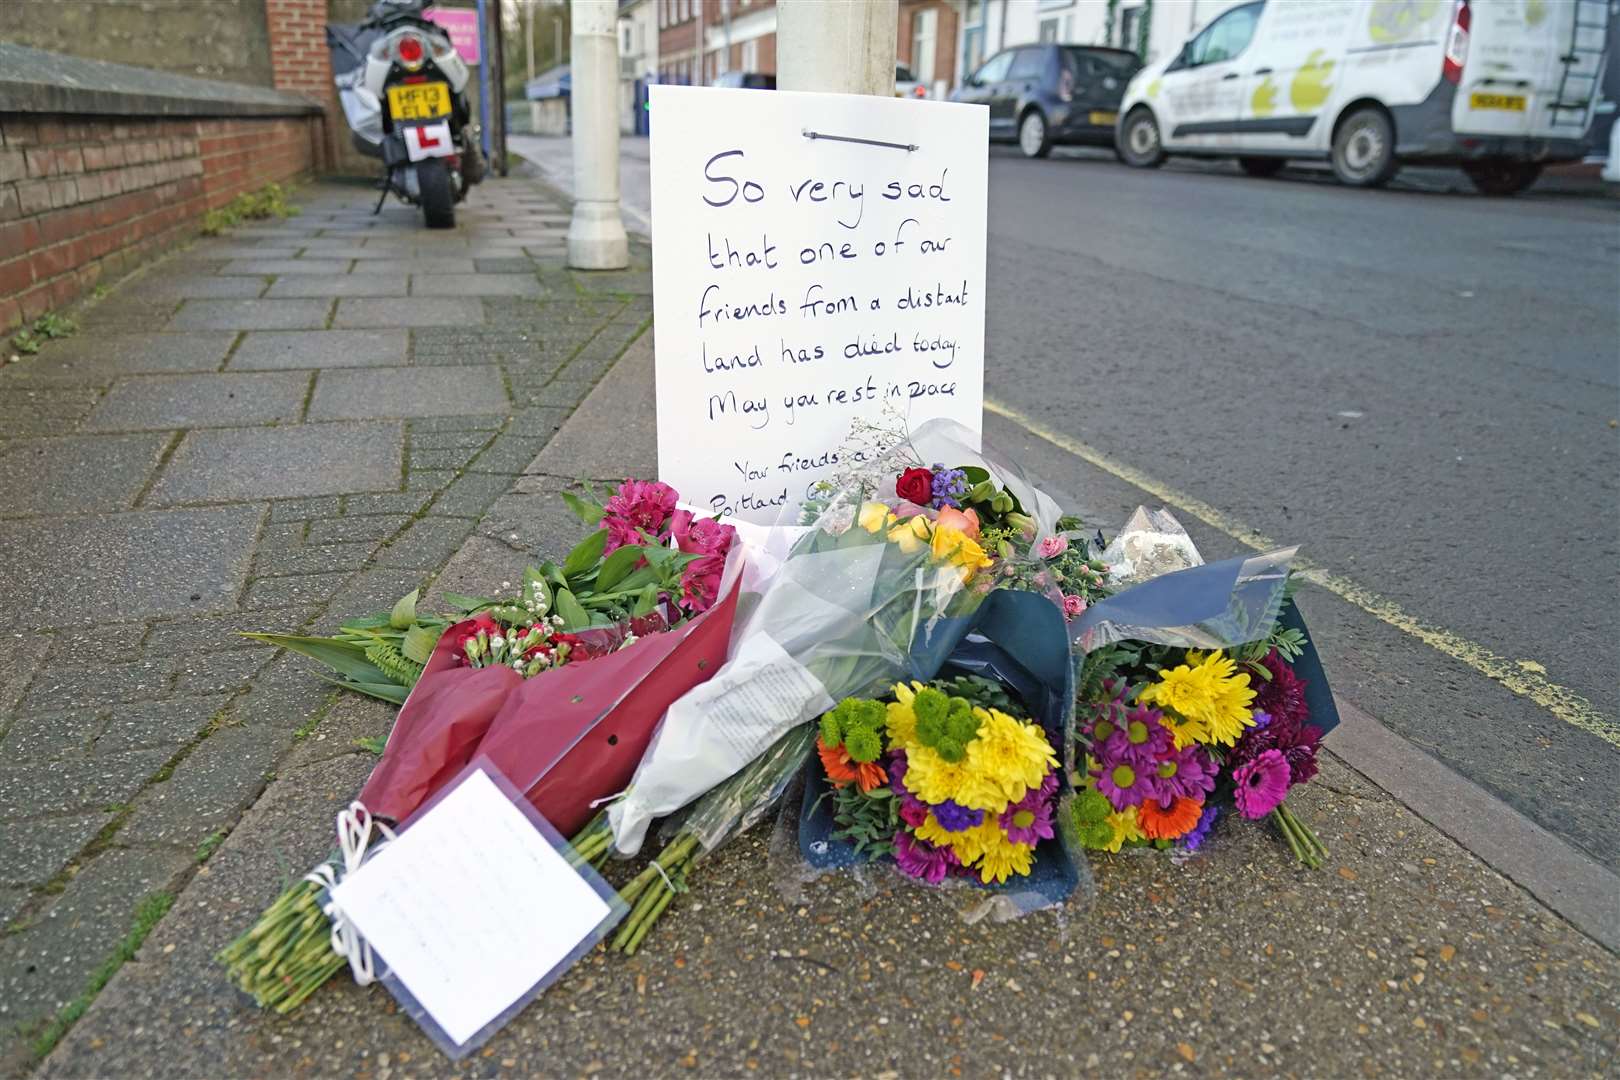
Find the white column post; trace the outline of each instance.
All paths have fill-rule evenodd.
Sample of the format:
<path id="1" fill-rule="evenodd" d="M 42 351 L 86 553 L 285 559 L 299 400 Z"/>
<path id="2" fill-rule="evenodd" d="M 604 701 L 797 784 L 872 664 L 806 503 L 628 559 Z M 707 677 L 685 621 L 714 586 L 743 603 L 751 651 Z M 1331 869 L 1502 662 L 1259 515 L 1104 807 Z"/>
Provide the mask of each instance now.
<path id="1" fill-rule="evenodd" d="M 570 59 L 573 127 L 572 142 L 575 205 L 568 235 L 568 266 L 596 270 L 621 269 L 629 265 L 627 239 L 620 215 L 619 130 L 617 111 L 617 5 L 614 0 L 571 0 L 572 34 Z"/>
<path id="2" fill-rule="evenodd" d="M 779 0 L 777 9 L 778 83 L 779 89 L 893 96 L 894 91 L 898 0 Z"/>

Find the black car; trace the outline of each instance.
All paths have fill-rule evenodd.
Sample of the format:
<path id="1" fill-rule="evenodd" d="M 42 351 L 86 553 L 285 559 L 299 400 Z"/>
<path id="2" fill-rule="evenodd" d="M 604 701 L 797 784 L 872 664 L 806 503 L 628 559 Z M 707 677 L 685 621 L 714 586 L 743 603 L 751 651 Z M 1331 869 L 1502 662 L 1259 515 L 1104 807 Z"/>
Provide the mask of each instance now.
<path id="1" fill-rule="evenodd" d="M 989 106 L 989 133 L 991 141 L 1016 141 L 1027 157 L 1045 157 L 1053 145 L 1113 146 L 1117 115 L 1127 84 L 1142 65 L 1135 53 L 1119 49 L 1074 45 L 1042 44 L 1005 49 L 984 63 L 952 96 L 952 100 Z"/>

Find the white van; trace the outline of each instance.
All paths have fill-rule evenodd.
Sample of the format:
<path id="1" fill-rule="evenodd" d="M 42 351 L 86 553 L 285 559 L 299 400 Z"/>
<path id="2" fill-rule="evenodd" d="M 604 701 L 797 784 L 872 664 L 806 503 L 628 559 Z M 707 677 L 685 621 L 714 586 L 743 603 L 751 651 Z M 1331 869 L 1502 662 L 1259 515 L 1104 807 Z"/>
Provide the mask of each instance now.
<path id="1" fill-rule="evenodd" d="M 1341 182 L 1359 187 L 1384 184 L 1404 161 L 1460 165 L 1484 194 L 1514 194 L 1532 185 L 1545 163 L 1580 159 L 1606 61 L 1607 0 L 1256 0 L 1222 13 L 1169 59 L 1144 68 L 1127 87 L 1116 135 L 1118 154 L 1128 165 L 1155 167 L 1169 154 L 1235 156 L 1250 175 L 1274 175 L 1288 159 L 1327 158 Z"/>

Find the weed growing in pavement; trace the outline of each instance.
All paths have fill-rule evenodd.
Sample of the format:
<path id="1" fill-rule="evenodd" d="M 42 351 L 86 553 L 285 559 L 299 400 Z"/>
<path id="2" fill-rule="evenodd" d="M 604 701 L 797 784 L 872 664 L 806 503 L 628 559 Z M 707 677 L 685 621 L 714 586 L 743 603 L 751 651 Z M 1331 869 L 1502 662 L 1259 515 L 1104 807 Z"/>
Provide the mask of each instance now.
<path id="1" fill-rule="evenodd" d="M 130 930 L 116 948 L 91 975 L 83 992 L 57 1013 L 35 1040 L 32 1049 L 36 1061 L 45 1058 L 65 1034 L 81 1016 L 122 965 L 134 956 L 150 932 L 170 909 L 175 898 L 169 893 L 155 893 L 146 897 L 136 909 Z"/>
<path id="2" fill-rule="evenodd" d="M 222 830 L 216 830 L 201 841 L 196 849 L 195 858 L 198 864 L 205 863 L 226 837 L 226 832 Z"/>
<path id="3" fill-rule="evenodd" d="M 241 195 L 222 206 L 208 212 L 204 215 L 201 231 L 204 236 L 215 236 L 245 220 L 261 220 L 273 217 L 278 219 L 299 214 L 299 209 L 286 201 L 286 191 L 278 184 L 272 182 L 259 190 Z"/>
<path id="4" fill-rule="evenodd" d="M 69 336 L 79 329 L 78 324 L 69 317 L 52 312 L 47 312 L 25 327 L 12 337 L 11 344 L 18 353 L 28 355 L 37 354 L 45 341 Z"/>

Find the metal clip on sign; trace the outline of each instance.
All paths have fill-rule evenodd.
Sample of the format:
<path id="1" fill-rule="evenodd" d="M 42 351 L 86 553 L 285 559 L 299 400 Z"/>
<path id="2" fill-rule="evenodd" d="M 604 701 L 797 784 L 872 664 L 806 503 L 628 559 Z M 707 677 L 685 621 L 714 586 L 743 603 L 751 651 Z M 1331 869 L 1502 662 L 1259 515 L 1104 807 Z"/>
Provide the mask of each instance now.
<path id="1" fill-rule="evenodd" d="M 906 150 L 909 154 L 921 148 L 915 144 L 907 144 L 856 137 L 828 134 L 806 129 L 801 133 L 807 138 L 813 140 L 825 140 Z"/>

